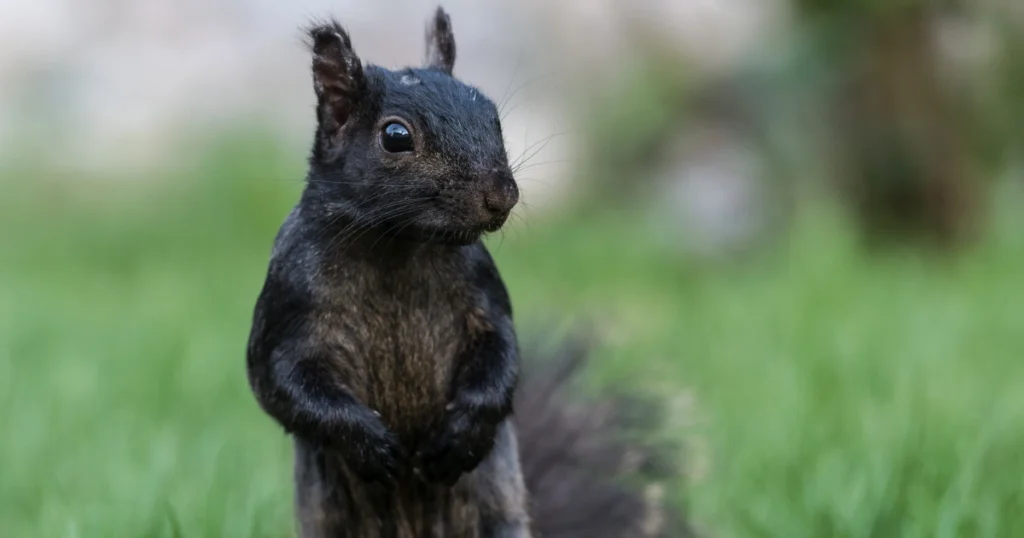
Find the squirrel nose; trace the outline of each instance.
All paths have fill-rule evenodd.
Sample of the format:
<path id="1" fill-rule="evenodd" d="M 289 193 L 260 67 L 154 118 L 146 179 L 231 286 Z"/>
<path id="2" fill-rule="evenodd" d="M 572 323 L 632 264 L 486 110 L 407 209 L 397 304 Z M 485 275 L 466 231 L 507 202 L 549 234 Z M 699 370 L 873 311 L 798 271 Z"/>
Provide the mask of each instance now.
<path id="1" fill-rule="evenodd" d="M 512 178 L 503 174 L 499 174 L 492 178 L 490 187 L 484 194 L 484 204 L 491 213 L 497 216 L 502 216 L 506 215 L 511 211 L 518 201 L 519 193 L 517 186 Z"/>

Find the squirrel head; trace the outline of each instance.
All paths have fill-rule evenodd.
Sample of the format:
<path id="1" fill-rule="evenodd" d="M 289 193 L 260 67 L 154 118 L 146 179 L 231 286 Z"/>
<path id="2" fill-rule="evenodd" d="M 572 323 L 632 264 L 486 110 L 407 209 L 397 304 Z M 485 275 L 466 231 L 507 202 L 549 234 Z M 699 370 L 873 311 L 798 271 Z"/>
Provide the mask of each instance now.
<path id="1" fill-rule="evenodd" d="M 318 24 L 308 30 L 318 122 L 307 190 L 312 190 L 328 218 L 344 219 L 366 228 L 378 228 L 425 242 L 470 244 L 484 233 L 499 230 L 520 196 L 506 153 L 497 106 L 479 90 L 452 77 L 456 49 L 449 16 L 439 6 L 426 32 L 426 61 L 423 67 L 392 70 L 369 64 L 364 65 L 354 51 L 348 33 L 335 21 Z"/>

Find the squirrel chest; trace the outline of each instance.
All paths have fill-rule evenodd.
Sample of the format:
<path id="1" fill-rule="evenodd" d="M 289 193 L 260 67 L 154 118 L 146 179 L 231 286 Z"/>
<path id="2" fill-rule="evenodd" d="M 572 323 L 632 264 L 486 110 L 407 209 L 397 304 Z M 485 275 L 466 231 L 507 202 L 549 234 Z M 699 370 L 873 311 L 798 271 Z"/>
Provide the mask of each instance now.
<path id="1" fill-rule="evenodd" d="M 408 442 L 414 442 L 442 416 L 449 399 L 456 358 L 473 340 L 474 330 L 482 318 L 457 257 L 438 266 L 438 260 L 423 261 L 413 257 L 399 260 L 389 267 L 369 269 L 357 260 L 340 260 L 324 274 L 317 294 L 320 298 L 313 310 L 313 321 L 317 337 L 334 351 L 329 359 L 351 385 L 347 388 L 361 401 L 380 414 L 385 424 Z"/>

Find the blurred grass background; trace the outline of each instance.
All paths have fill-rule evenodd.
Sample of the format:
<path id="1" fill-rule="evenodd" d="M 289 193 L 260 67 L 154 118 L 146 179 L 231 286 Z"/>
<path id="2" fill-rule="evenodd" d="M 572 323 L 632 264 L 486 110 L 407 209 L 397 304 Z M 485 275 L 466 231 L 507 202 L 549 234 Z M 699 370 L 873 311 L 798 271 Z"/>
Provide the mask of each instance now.
<path id="1" fill-rule="evenodd" d="M 918 130 L 921 112 L 900 98 L 848 102 L 836 82 L 868 77 L 882 96 L 901 96 L 907 87 L 929 103 L 930 74 L 908 82 L 898 69 L 857 70 L 854 58 L 873 57 L 880 41 L 859 32 L 873 16 L 893 28 L 920 26 L 919 11 L 876 11 L 872 2 L 851 16 L 850 4 L 794 3 L 801 28 L 772 59 L 756 55 L 726 73 L 702 74 L 659 44 L 636 36 L 638 51 L 609 84 L 582 94 L 575 105 L 581 154 L 571 162 L 576 181 L 552 211 L 522 206 L 511 229 L 488 239 L 512 294 L 524 339 L 549 321 L 597 320 L 604 336 L 592 379 L 664 395 L 676 414 L 669 434 L 682 440 L 685 481 L 672 485 L 671 498 L 710 537 L 1003 537 L 1024 535 L 1024 314 L 1024 224 L 1020 156 L 1020 33 L 1007 31 L 1002 60 L 984 64 L 968 114 L 943 116 L 936 130 Z M 292 535 L 290 444 L 249 395 L 244 373 L 244 351 L 253 303 L 262 282 L 273 235 L 301 190 L 305 155 L 270 130 L 238 123 L 233 131 L 201 134 L 139 182 L 96 171 L 70 174 L 55 147 L 8 156 L 0 169 L 0 537 L 283 537 Z M 694 216 L 697 202 L 714 205 L 704 190 L 674 190 L 671 178 L 707 178 L 685 168 L 697 160 L 715 179 L 753 195 L 720 211 L 725 223 L 748 222 L 741 233 L 717 237 L 714 249 L 693 246 L 714 227 Z M 916 196 L 896 196 L 895 214 L 926 230 L 915 239 L 878 250 L 867 240 L 891 217 L 890 186 L 908 179 Z M 756 177 L 729 184 L 748 168 L 720 168 L 705 158 L 739 147 L 754 148 Z M 962 212 L 941 205 L 937 221 L 914 200 L 941 198 L 951 185 L 981 202 Z M 879 165 L 865 139 L 912 147 L 893 167 Z M 904 166 L 906 162 L 948 163 L 951 153 L 979 159 L 978 172 L 937 173 L 957 166 Z M 937 155 L 913 150 L 945 131 L 969 133 Z M 824 111 L 853 107 L 865 121 L 846 124 Z M 898 57 L 920 60 L 929 53 L 911 39 Z M 854 179 L 836 180 L 833 170 L 855 170 Z M 1002 29 L 1018 27 L 981 9 Z"/>
<path id="2" fill-rule="evenodd" d="M 677 491 L 692 503 L 696 519 L 720 536 L 1013 536 L 1023 530 L 1024 396 L 1018 388 L 1024 376 L 1021 269 L 1024 265 L 1020 218 L 1009 203 L 992 235 L 958 260 L 938 261 L 918 254 L 865 258 L 850 227 L 829 211 L 808 211 L 783 246 L 738 266 L 711 267 L 665 252 L 629 214 L 609 211 L 549 218 L 490 240 L 526 328 L 532 320 L 599 311 L 618 334 L 602 352 L 596 375 L 681 399 L 690 480 Z M 262 282 L 270 238 L 300 189 L 301 159 L 245 138 L 232 140 L 187 177 L 172 177 L 144 188 L 100 181 L 22 183 L 6 190 L 0 210 L 3 296 L 0 318 L 0 469 L 0 517 L 4 536 L 287 536 L 290 530 L 290 445 L 254 404 L 244 379 L 243 352 L 254 295 Z"/>

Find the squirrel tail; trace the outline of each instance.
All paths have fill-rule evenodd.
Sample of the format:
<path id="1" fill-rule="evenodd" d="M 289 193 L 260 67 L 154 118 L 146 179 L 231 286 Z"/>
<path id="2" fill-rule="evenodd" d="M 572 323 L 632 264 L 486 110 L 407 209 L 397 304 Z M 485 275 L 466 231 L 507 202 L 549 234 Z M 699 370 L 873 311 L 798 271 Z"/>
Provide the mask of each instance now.
<path id="1" fill-rule="evenodd" d="M 524 481 L 531 497 L 531 514 L 535 535 L 544 538 L 689 538 L 695 535 L 682 512 L 663 506 L 661 498 L 665 481 L 678 481 L 677 447 L 638 439 L 649 437 L 660 425 L 663 409 L 655 402 L 639 396 L 602 394 L 599 398 L 584 398 L 570 390 L 572 383 L 587 363 L 589 345 L 570 339 L 561 343 L 555 351 L 527 355 L 522 381 L 516 397 L 514 418 L 518 432 Z"/>

